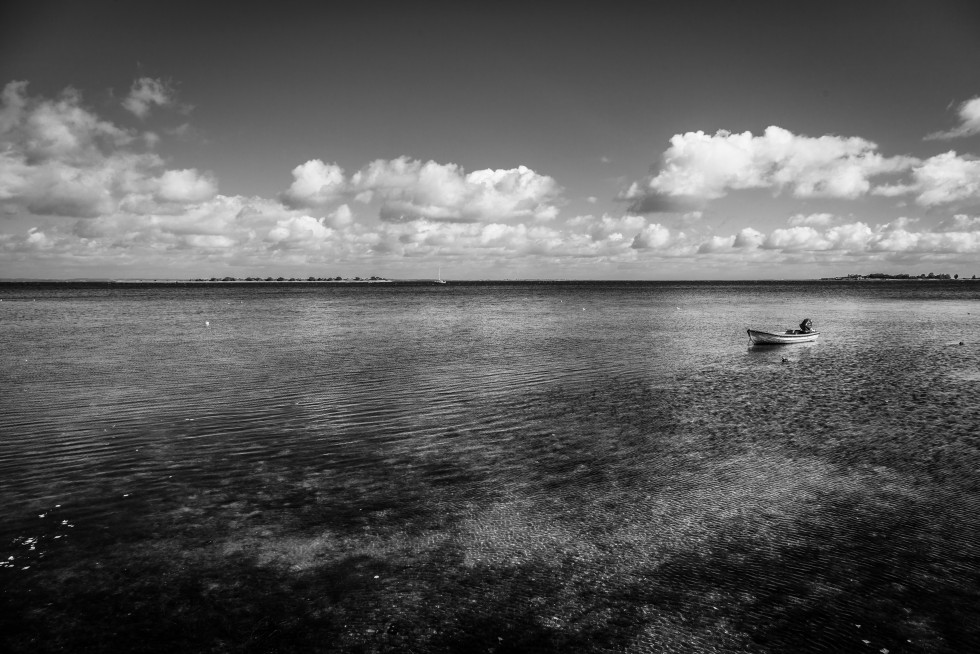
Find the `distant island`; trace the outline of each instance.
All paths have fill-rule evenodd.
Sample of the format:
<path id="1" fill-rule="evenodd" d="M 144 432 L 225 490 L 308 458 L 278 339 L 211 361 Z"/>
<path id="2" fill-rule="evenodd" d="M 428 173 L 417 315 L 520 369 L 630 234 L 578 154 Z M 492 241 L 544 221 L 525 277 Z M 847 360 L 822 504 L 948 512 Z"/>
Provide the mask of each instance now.
<path id="1" fill-rule="evenodd" d="M 389 279 L 376 276 L 365 278 L 358 277 L 348 278 L 344 278 L 340 276 L 332 277 L 317 277 L 299 278 L 293 277 L 289 278 L 279 277 L 255 277 L 237 278 L 228 276 L 223 278 L 213 277 L 208 279 L 200 278 L 189 280 L 196 282 L 307 282 L 389 282 Z"/>
<path id="2" fill-rule="evenodd" d="M 824 280 L 916 280 L 922 279 L 929 280 L 959 280 L 960 276 L 956 274 L 951 275 L 947 273 L 936 274 L 931 272 L 927 274 L 912 275 L 907 273 L 897 274 L 873 273 L 865 275 L 855 274 L 851 274 L 841 277 L 821 278 Z M 971 282 L 976 280 L 976 274 L 970 278 Z M 964 276 L 962 279 L 967 280 Z"/>

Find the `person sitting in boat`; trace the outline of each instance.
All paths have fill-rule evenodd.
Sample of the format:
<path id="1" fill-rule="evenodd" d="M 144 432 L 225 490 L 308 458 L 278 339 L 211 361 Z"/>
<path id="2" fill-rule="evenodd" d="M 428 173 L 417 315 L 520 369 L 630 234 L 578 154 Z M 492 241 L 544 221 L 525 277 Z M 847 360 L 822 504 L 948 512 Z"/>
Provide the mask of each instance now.
<path id="1" fill-rule="evenodd" d="M 799 325 L 799 329 L 797 333 L 802 333 L 804 334 L 813 332 L 812 326 L 812 322 L 809 318 L 805 318 Z"/>

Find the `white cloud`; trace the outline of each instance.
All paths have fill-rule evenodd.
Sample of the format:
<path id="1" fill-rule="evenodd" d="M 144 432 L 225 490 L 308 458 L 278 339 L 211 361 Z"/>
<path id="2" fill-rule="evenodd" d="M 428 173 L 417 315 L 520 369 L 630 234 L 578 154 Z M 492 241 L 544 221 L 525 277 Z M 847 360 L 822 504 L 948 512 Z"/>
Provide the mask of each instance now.
<path id="1" fill-rule="evenodd" d="M 328 240 L 333 234 L 333 230 L 315 218 L 303 215 L 305 216 L 292 216 L 278 220 L 273 228 L 269 230 L 265 238 L 268 241 L 274 243 L 276 248 L 311 249 L 317 249 L 320 244 Z"/>
<path id="2" fill-rule="evenodd" d="M 911 179 L 905 182 L 881 186 L 873 190 L 873 194 L 888 197 L 894 197 L 904 195 L 915 195 L 915 202 L 921 206 L 930 207 L 966 202 L 970 203 L 980 201 L 980 160 L 973 157 L 957 154 L 954 150 L 928 158 L 913 167 Z"/>
<path id="3" fill-rule="evenodd" d="M 752 249 L 760 247 L 764 243 L 766 239 L 765 235 L 761 232 L 752 228 L 743 228 L 735 237 L 733 243 L 733 247 L 739 249 Z"/>
<path id="4" fill-rule="evenodd" d="M 663 155 L 660 169 L 643 180 L 632 183 L 619 199 L 630 201 L 630 210 L 639 213 L 675 211 L 722 197 L 735 190 L 764 189 L 788 193 L 797 198 L 855 199 L 869 195 L 885 197 L 914 196 L 915 203 L 927 207 L 949 204 L 980 201 L 980 159 L 950 151 L 924 160 L 907 156 L 886 157 L 880 154 L 875 143 L 858 137 L 823 136 L 816 138 L 797 135 L 778 127 L 768 127 L 760 137 L 748 132 L 734 134 L 723 130 L 711 135 L 699 131 L 675 135 Z M 980 124 L 980 97 L 961 106 L 962 133 Z M 798 215 L 790 219 L 791 226 L 827 226 L 834 218 L 827 214 Z M 898 175 L 904 178 L 888 182 L 875 180 Z"/>
<path id="5" fill-rule="evenodd" d="M 338 164 L 326 164 L 320 160 L 311 160 L 293 169 L 294 182 L 281 196 L 284 202 L 293 207 L 321 207 L 352 200 L 367 204 L 377 200 L 380 204 L 379 217 L 385 222 L 403 222 L 417 220 L 456 222 L 487 222 L 525 219 L 546 220 L 556 217 L 561 189 L 551 177 L 541 175 L 523 165 L 513 169 L 479 170 L 467 174 L 460 166 L 400 157 L 392 160 L 375 160 L 347 178 Z"/>
<path id="6" fill-rule="evenodd" d="M 300 165 L 293 169 L 292 173 L 294 180 L 289 189 L 282 194 L 284 202 L 294 207 L 314 207 L 321 206 L 337 201 L 343 197 L 347 185 L 343 169 L 334 163 L 326 164 L 317 158 Z"/>
<path id="7" fill-rule="evenodd" d="M 673 245 L 678 237 L 673 234 L 670 229 L 658 223 L 646 225 L 635 237 L 632 242 L 632 248 L 639 250 L 664 250 Z"/>
<path id="8" fill-rule="evenodd" d="M 7 155 L 18 155 L 34 164 L 55 160 L 80 166 L 102 158 L 104 153 L 126 145 L 134 140 L 135 134 L 101 119 L 81 106 L 81 94 L 72 89 L 66 89 L 56 100 L 40 100 L 26 97 L 27 82 L 10 82 L 4 88 L 0 110 L 0 140 Z"/>
<path id="9" fill-rule="evenodd" d="M 821 232 L 809 226 L 798 226 L 785 229 L 776 229 L 766 238 L 761 247 L 766 249 L 793 250 L 821 250 L 830 249 L 830 244 Z"/>
<path id="10" fill-rule="evenodd" d="M 721 237 L 723 236 L 713 236 L 706 241 L 702 242 L 698 248 L 698 254 L 708 254 L 718 252 L 730 251 L 733 248 L 736 238 L 735 236 Z"/>
<path id="11" fill-rule="evenodd" d="M 123 107 L 140 118 L 146 118 L 154 105 L 164 107 L 176 105 L 174 89 L 167 83 L 158 79 L 143 77 L 133 82 L 129 93 L 122 103 Z"/>
<path id="12" fill-rule="evenodd" d="M 825 238 L 830 244 L 830 249 L 854 252 L 866 250 L 875 237 L 874 230 L 862 221 L 833 227 L 826 231 Z"/>
<path id="13" fill-rule="evenodd" d="M 383 220 L 396 221 L 420 219 L 459 221 L 475 220 L 470 216 L 464 216 L 464 208 L 473 189 L 469 187 L 461 169 L 454 164 L 439 164 L 433 161 L 426 162 L 400 157 L 392 160 L 376 160 L 353 175 L 351 183 L 358 193 L 368 193 L 382 201 L 381 216 Z"/>
<path id="14" fill-rule="evenodd" d="M 955 152 L 951 151 L 928 159 L 913 170 L 914 188 L 918 193 L 915 201 L 924 206 L 931 206 L 966 200 L 980 200 L 980 160 L 958 156 Z"/>
<path id="15" fill-rule="evenodd" d="M 976 97 L 960 104 L 957 112 L 960 120 L 960 124 L 951 130 L 932 133 L 925 137 L 926 140 L 944 140 L 972 136 L 980 133 L 980 97 Z"/>
<path id="16" fill-rule="evenodd" d="M 788 192 L 800 198 L 823 197 L 852 199 L 866 194 L 871 188 L 871 177 L 908 170 L 917 160 L 906 157 L 886 158 L 879 154 L 876 143 L 857 137 L 822 136 L 816 138 L 794 134 L 780 127 L 770 126 L 758 137 L 747 131 L 736 135 L 723 129 L 711 136 L 701 131 L 675 135 L 663 157 L 659 171 L 642 181 L 633 183 L 622 199 L 631 200 L 635 211 L 657 210 L 658 201 L 668 201 L 672 199 L 710 200 L 722 197 L 732 190 L 764 188 Z"/>
<path id="17" fill-rule="evenodd" d="M 905 230 L 896 230 L 883 233 L 870 245 L 872 250 L 930 255 L 955 254 L 980 254 L 980 231 L 964 232 L 909 232 Z"/>
<path id="18" fill-rule="evenodd" d="M 34 165 L 29 164 L 24 156 L 14 152 L 0 153 L 0 204 L 9 211 L 24 210 L 30 213 L 63 216 L 92 217 L 113 209 L 114 201 L 109 187 L 112 176 L 111 169 L 104 166 L 83 168 L 76 167 L 56 161 L 44 161 Z"/>
<path id="19" fill-rule="evenodd" d="M 591 240 L 596 242 L 611 240 L 619 241 L 627 238 L 631 239 L 647 226 L 647 220 L 641 216 L 628 214 L 624 216 L 617 217 L 604 214 L 597 219 L 591 215 L 581 216 L 571 219 L 567 224 L 573 231 L 580 231 L 587 235 Z"/>
<path id="20" fill-rule="evenodd" d="M 337 232 L 328 218 L 319 219 L 288 208 L 276 201 L 269 199 L 219 195 L 201 202 L 186 205 L 177 213 L 142 214 L 119 212 L 76 223 L 72 229 L 73 235 L 103 250 L 147 251 L 151 252 L 193 250 L 225 256 L 260 257 L 273 251 L 288 250 L 311 254 L 346 246 L 342 239 L 334 239 Z"/>
<path id="21" fill-rule="evenodd" d="M 324 218 L 324 223 L 329 226 L 336 228 L 343 228 L 348 227 L 354 223 L 354 215 L 348 204 L 342 204 Z"/>
<path id="22" fill-rule="evenodd" d="M 980 216 L 970 216 L 963 214 L 957 214 L 941 221 L 934 231 L 941 232 L 955 232 L 980 231 Z"/>
<path id="23" fill-rule="evenodd" d="M 163 205 L 199 202 L 210 198 L 218 191 L 211 175 L 192 169 L 168 170 L 160 157 L 153 153 L 134 150 L 132 146 L 147 142 L 132 131 L 120 128 L 99 118 L 84 106 L 79 92 L 69 89 L 53 100 L 27 97 L 25 82 L 12 82 L 5 86 L 0 114 L 0 203 L 6 212 L 24 211 L 31 214 L 89 218 L 121 210 L 146 212 L 174 210 Z"/>
<path id="24" fill-rule="evenodd" d="M 186 169 L 182 170 L 166 170 L 158 179 L 157 195 L 163 202 L 200 202 L 214 196 L 217 191 L 216 182 L 208 175 L 202 175 L 195 169 Z"/>
<path id="25" fill-rule="evenodd" d="M 909 229 L 911 221 L 901 219 L 873 227 L 861 222 L 839 225 L 822 230 L 802 225 L 784 229 L 775 229 L 768 236 L 749 227 L 731 239 L 731 249 L 755 249 L 793 253 L 805 252 L 818 253 L 838 253 L 856 256 L 885 252 L 900 254 L 936 255 L 945 254 L 980 254 L 980 219 L 961 215 L 940 229 L 915 231 Z M 699 252 L 706 254 L 724 252 L 728 237 L 713 237 L 700 244 Z"/>
<path id="26" fill-rule="evenodd" d="M 384 223 L 373 233 L 376 252 L 406 258 L 421 258 L 437 254 L 461 256 L 470 262 L 482 262 L 488 266 L 494 261 L 507 261 L 532 258 L 549 261 L 576 260 L 633 261 L 638 256 L 633 244 L 637 236 L 648 224 L 643 218 L 633 217 L 618 219 L 611 217 L 580 216 L 571 220 L 566 228 L 537 223 L 467 223 L 420 220 L 398 223 Z M 665 228 L 666 235 L 674 236 Z"/>
<path id="27" fill-rule="evenodd" d="M 553 218 L 558 214 L 557 202 L 562 191 L 553 178 L 539 174 L 523 165 L 512 169 L 483 169 L 466 174 L 457 164 L 442 164 L 432 161 L 424 162 L 401 157 L 391 160 L 376 160 L 353 175 L 350 181 L 352 191 L 363 197 L 381 200 L 381 219 L 394 222 L 421 219 L 457 222 L 484 222 L 520 219 L 545 220 Z"/>

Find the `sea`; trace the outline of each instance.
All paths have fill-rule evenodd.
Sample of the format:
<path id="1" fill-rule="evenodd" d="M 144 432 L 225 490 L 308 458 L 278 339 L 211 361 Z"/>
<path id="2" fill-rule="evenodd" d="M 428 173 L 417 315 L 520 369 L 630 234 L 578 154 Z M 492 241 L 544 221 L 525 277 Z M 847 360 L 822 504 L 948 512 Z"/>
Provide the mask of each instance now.
<path id="1" fill-rule="evenodd" d="M 734 282 L 0 283 L 0 650 L 10 652 L 980 652 L 980 282 L 967 280 Z M 791 330 L 810 317 L 819 339 L 789 346 L 750 346 L 745 329 Z"/>

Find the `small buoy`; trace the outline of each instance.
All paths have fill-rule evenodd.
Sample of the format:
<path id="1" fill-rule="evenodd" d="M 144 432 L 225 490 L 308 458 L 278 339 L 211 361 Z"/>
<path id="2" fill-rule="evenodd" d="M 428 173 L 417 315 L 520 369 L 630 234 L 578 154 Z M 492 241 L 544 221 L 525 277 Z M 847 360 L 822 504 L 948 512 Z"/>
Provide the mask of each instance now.
<path id="1" fill-rule="evenodd" d="M 208 327 L 210 326 L 210 322 L 209 321 L 205 321 L 205 325 Z"/>
<path id="2" fill-rule="evenodd" d="M 960 346 L 963 346 L 964 344 L 963 340 L 962 342 L 961 340 L 959 343 Z"/>
<path id="3" fill-rule="evenodd" d="M 788 360 L 785 356 L 784 358 L 783 356 L 782 361 L 784 363 L 788 362 Z"/>

